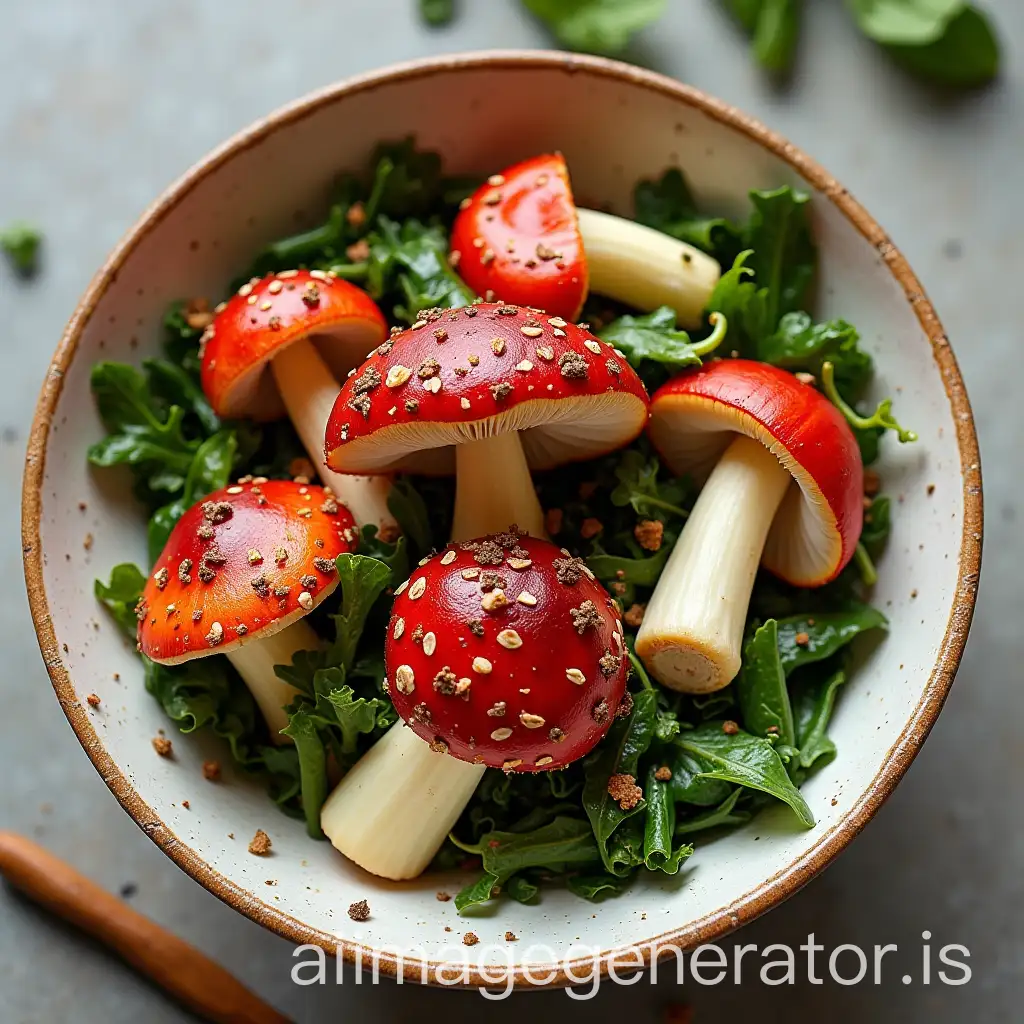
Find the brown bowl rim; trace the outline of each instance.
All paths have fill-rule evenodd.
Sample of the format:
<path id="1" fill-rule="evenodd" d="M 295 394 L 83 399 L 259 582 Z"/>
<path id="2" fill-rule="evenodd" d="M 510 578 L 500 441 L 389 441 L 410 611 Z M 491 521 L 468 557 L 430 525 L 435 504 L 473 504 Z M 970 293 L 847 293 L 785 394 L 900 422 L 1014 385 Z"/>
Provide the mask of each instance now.
<path id="1" fill-rule="evenodd" d="M 47 440 L 63 382 L 84 328 L 99 301 L 137 245 L 195 185 L 241 151 L 254 146 L 278 128 L 305 117 L 337 98 L 445 71 L 551 69 L 625 82 L 680 102 L 745 135 L 783 160 L 826 197 L 879 252 L 913 309 L 931 344 L 951 407 L 961 462 L 964 514 L 956 593 L 942 644 L 922 697 L 873 780 L 842 819 L 821 835 L 814 846 L 747 894 L 697 920 L 634 945 L 642 947 L 644 967 L 661 957 L 720 939 L 788 898 L 825 868 L 859 833 L 906 773 L 939 714 L 959 666 L 974 610 L 981 559 L 983 514 L 979 448 L 968 397 L 949 341 L 919 281 L 887 234 L 842 185 L 796 146 L 741 111 L 694 88 L 650 71 L 603 58 L 544 51 L 495 50 L 435 57 L 394 65 L 341 81 L 303 97 L 242 130 L 190 168 L 141 215 L 94 276 L 65 329 L 41 389 L 28 442 L 22 497 L 22 538 L 26 586 L 41 653 L 61 707 L 94 766 L 128 814 L 168 857 L 200 884 L 242 914 L 296 944 L 314 944 L 350 963 L 377 964 L 383 974 L 394 976 L 400 968 L 394 955 L 317 930 L 278 910 L 217 872 L 169 830 L 107 753 L 78 698 L 58 646 L 44 586 L 40 529 Z M 403 977 L 437 982 L 459 978 L 460 986 L 504 987 L 505 979 L 494 967 L 482 971 L 456 963 L 402 961 Z M 622 946 L 593 958 L 554 964 L 541 984 L 563 987 L 584 980 L 596 958 L 603 976 Z M 537 969 L 512 968 L 515 987 L 537 987 Z"/>

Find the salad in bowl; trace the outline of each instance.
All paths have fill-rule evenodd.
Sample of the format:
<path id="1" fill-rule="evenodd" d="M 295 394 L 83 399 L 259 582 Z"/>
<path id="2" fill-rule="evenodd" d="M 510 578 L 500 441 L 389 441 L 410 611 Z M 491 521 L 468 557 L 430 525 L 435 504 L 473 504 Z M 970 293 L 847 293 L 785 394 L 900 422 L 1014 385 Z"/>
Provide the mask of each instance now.
<path id="1" fill-rule="evenodd" d="M 147 518 L 148 565 L 120 564 L 96 584 L 96 595 L 140 650 L 147 689 L 179 730 L 220 736 L 224 756 L 265 786 L 270 799 L 366 872 L 395 882 L 457 867 L 476 876 L 453 897 L 458 910 L 502 898 L 533 905 L 553 885 L 592 901 L 612 898 L 642 874 L 677 875 L 700 842 L 781 804 L 792 830 L 816 827 L 801 784 L 842 753 L 829 737 L 829 720 L 845 689 L 858 686 L 851 645 L 863 633 L 883 643 L 887 617 L 870 601 L 894 508 L 873 465 L 883 444 L 917 439 L 894 418 L 891 400 L 865 405 L 874 363 L 850 321 L 816 318 L 811 304 L 818 260 L 807 194 L 789 186 L 751 192 L 747 217 L 734 220 L 698 209 L 682 170 L 653 167 L 635 186 L 632 217 L 617 216 L 574 195 L 571 164 L 551 151 L 466 179 L 445 176 L 443 156 L 407 139 L 382 143 L 364 172 L 342 176 L 325 222 L 254 252 L 228 293 L 185 296 L 166 312 L 164 353 L 142 365 L 97 361 L 90 381 L 106 435 L 87 451 L 93 467 L 128 466 Z"/>

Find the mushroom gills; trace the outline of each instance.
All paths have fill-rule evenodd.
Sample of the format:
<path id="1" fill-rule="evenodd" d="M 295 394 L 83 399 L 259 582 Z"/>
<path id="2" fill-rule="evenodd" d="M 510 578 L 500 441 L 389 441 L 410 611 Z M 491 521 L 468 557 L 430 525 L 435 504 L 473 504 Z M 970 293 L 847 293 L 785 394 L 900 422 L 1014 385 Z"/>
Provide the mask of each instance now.
<path id="1" fill-rule="evenodd" d="M 339 385 L 332 371 L 311 340 L 303 339 L 294 342 L 274 357 L 271 366 L 272 373 L 291 420 L 323 483 L 348 507 L 359 524 L 376 524 L 380 527 L 394 525 L 394 518 L 388 509 L 387 500 L 392 480 L 386 476 L 352 476 L 340 474 L 327 467 L 324 451 L 324 431 L 339 392 Z"/>
<path id="2" fill-rule="evenodd" d="M 397 881 L 416 877 L 428 866 L 475 790 L 486 768 L 436 752 L 400 720 L 357 762 L 326 801 L 321 814 L 321 827 L 337 850 L 368 872 Z"/>
<path id="3" fill-rule="evenodd" d="M 300 619 L 268 637 L 258 637 L 224 652 L 251 692 L 268 726 L 272 742 L 280 746 L 291 742 L 290 738 L 280 734 L 289 722 L 283 707 L 293 701 L 298 692 L 294 687 L 277 677 L 274 671 L 274 665 L 291 665 L 296 652 L 316 649 L 322 646 L 319 637 L 305 619 Z"/>
<path id="4" fill-rule="evenodd" d="M 504 531 L 514 524 L 531 536 L 545 540 L 544 515 L 539 503 L 519 436 L 515 430 L 494 435 L 456 446 L 456 471 L 457 483 L 452 531 L 452 540 L 463 541 Z"/>
<path id="5" fill-rule="evenodd" d="M 650 672 L 667 687 L 689 693 L 709 693 L 727 685 L 740 669 L 744 628 L 752 589 L 770 526 L 792 478 L 775 455 L 758 441 L 741 435 L 729 445 L 705 484 L 649 602 L 636 642 L 636 651 Z"/>
<path id="6" fill-rule="evenodd" d="M 696 328 L 703 322 L 704 311 L 721 274 L 719 263 L 703 252 L 652 228 L 605 213 L 579 208 L 578 221 L 588 266 L 590 292 L 648 311 L 666 305 L 676 310 L 679 327 Z"/>

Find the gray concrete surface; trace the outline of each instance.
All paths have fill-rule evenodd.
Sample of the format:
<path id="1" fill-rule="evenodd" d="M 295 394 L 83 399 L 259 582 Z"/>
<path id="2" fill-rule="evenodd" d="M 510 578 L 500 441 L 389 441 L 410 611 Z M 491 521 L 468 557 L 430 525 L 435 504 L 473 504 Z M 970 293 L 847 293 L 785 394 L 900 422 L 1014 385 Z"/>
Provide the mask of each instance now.
<path id="1" fill-rule="evenodd" d="M 794 899 L 740 934 L 745 942 L 800 942 L 812 930 L 823 943 L 920 945 L 920 932 L 970 947 L 974 977 L 964 988 L 888 985 L 713 988 L 638 985 L 604 992 L 593 1002 L 573 1003 L 559 993 L 484 1005 L 477 996 L 385 986 L 300 990 L 289 983 L 290 947 L 217 902 L 167 861 L 117 807 L 60 715 L 39 658 L 21 585 L 17 498 L 25 438 L 38 385 L 65 319 L 98 262 L 156 192 L 224 136 L 284 101 L 350 73 L 421 54 L 497 46 L 544 46 L 547 41 L 512 0 L 463 0 L 461 20 L 448 31 L 430 32 L 414 17 L 412 0 L 251 0 L 3 2 L 0 26 L 0 223 L 19 216 L 42 224 L 48 241 L 40 280 L 23 286 L 0 270 L 0 482 L 0 557 L 6 585 L 0 592 L 0 772 L 0 826 L 29 833 L 115 891 L 127 885 L 134 906 L 203 948 L 299 1021 L 436 1019 L 510 1021 L 527 1012 L 542 1019 L 658 1021 L 662 1005 L 682 998 L 695 1004 L 697 1024 L 737 1019 L 745 1011 L 764 1021 L 992 1022 L 1017 1020 L 1024 953 L 1024 824 L 1021 798 L 1024 635 L 1019 623 L 1022 542 L 1017 517 L 1024 493 L 1019 446 L 1024 427 L 1019 378 L 1022 158 L 1024 154 L 1024 7 L 1016 0 L 988 0 L 1007 43 L 1003 82 L 981 94 L 949 97 L 911 83 L 848 29 L 840 2 L 811 2 L 799 70 L 790 90 L 774 90 L 748 63 L 743 44 L 712 0 L 675 0 L 659 31 L 647 33 L 633 57 L 736 103 L 806 147 L 860 197 L 902 246 L 930 292 L 956 346 L 976 409 L 986 468 L 987 554 L 976 624 L 959 680 L 929 743 L 895 796 L 838 864 Z M 0 1020 L 7 1024 L 173 1023 L 187 1018 L 118 962 L 0 889 Z"/>

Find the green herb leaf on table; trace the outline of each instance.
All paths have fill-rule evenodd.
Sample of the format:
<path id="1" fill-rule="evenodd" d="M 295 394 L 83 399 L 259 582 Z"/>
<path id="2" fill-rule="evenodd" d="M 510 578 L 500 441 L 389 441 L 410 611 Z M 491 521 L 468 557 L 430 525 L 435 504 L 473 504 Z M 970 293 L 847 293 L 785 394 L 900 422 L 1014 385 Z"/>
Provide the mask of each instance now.
<path id="1" fill-rule="evenodd" d="M 779 755 L 768 740 L 750 735 L 742 730 L 734 734 L 725 734 L 720 723 L 707 723 L 680 735 L 675 742 L 701 765 L 703 775 L 760 791 L 789 805 L 806 828 L 814 827 L 814 818 L 805 800 L 791 780 Z"/>
<path id="2" fill-rule="evenodd" d="M 737 692 L 745 728 L 755 736 L 767 736 L 772 732 L 782 744 L 792 745 L 796 742 L 793 718 L 783 665 L 779 650 L 777 621 L 770 619 L 752 633 L 744 646 L 741 670 L 736 683 Z"/>
<path id="3" fill-rule="evenodd" d="M 424 22 L 433 27 L 439 27 L 447 25 L 455 18 L 455 5 L 454 0 L 419 0 L 420 13 Z"/>
<path id="4" fill-rule="evenodd" d="M 18 223 L 0 230 L 0 247 L 14 271 L 23 277 L 31 277 L 37 272 L 39 263 L 39 254 L 43 239 L 40 231 L 32 226 Z"/>
<path id="5" fill-rule="evenodd" d="M 790 69 L 799 37 L 803 0 L 723 0 L 724 5 L 736 18 L 752 38 L 752 50 L 759 64 L 767 70 L 776 73 L 785 73 Z"/>
<path id="6" fill-rule="evenodd" d="M 967 4 L 947 23 L 941 36 L 932 42 L 920 45 L 888 44 L 887 50 L 897 63 L 909 71 L 923 78 L 945 85 L 966 88 L 984 85 L 997 77 L 1000 67 L 1000 43 L 993 26 L 984 13 L 973 5 Z"/>
<path id="7" fill-rule="evenodd" d="M 667 0 L 522 0 L 525 7 L 545 24 L 559 42 L 570 50 L 615 56 L 625 50 L 634 34 L 656 21 L 664 12 Z"/>
<path id="8" fill-rule="evenodd" d="M 463 888 L 455 897 L 454 901 L 456 909 L 460 913 L 467 908 L 488 902 L 495 896 L 495 889 L 503 885 L 503 879 L 496 875 L 486 872 L 481 878 Z"/>

